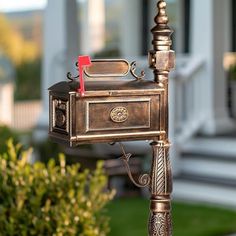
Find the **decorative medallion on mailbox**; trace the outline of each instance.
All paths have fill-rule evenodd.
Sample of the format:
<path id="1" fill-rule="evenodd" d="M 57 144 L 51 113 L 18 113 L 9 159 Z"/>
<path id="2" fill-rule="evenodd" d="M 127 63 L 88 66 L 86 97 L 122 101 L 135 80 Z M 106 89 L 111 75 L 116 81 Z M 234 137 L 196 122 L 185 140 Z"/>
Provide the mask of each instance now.
<path id="1" fill-rule="evenodd" d="M 53 119 L 53 129 L 54 131 L 63 132 L 68 132 L 67 120 L 68 112 L 68 101 L 59 99 L 57 98 L 58 99 L 53 99 Z"/>
<path id="2" fill-rule="evenodd" d="M 128 112 L 126 108 L 124 107 L 116 107 L 114 108 L 113 108 L 110 114 L 110 116 L 113 122 L 120 123 L 125 122 L 128 118 Z"/>
<path id="3" fill-rule="evenodd" d="M 66 119 L 65 114 L 62 112 L 64 111 L 58 110 L 56 112 L 56 122 L 55 120 L 56 126 L 61 127 L 63 127 L 64 123 L 65 125 Z"/>

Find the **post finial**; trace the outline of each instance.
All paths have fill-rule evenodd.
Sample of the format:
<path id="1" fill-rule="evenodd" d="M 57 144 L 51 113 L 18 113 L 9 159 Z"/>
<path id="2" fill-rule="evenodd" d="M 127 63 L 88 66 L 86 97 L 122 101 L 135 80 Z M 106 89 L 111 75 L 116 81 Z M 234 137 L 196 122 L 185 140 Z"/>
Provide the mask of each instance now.
<path id="1" fill-rule="evenodd" d="M 168 21 L 169 21 L 166 10 L 167 4 L 164 0 L 159 0 L 157 4 L 157 7 L 158 11 L 156 16 L 154 20 L 156 25 L 155 25 L 153 29 L 151 30 L 153 35 L 153 39 L 152 43 L 155 51 L 169 51 L 172 44 L 171 38 L 170 37 L 173 31 L 172 31 L 168 25 Z"/>
<path id="2" fill-rule="evenodd" d="M 157 17 L 156 15 L 155 20 L 156 24 L 167 24 L 169 20 L 166 12 L 166 7 L 167 5 L 165 1 L 164 0 L 160 0 L 157 4 L 158 12 Z"/>
<path id="3" fill-rule="evenodd" d="M 154 49 L 149 52 L 149 62 L 150 68 L 154 69 L 155 81 L 159 82 L 164 79 L 163 78 L 163 74 L 166 74 L 168 76 L 169 71 L 174 68 L 175 60 L 175 53 L 171 49 L 172 42 L 171 37 L 172 33 L 173 33 L 172 29 L 168 26 L 168 22 L 169 20 L 167 14 L 166 7 L 167 9 L 167 4 L 165 0 L 159 0 L 157 4 L 157 14 L 154 20 L 155 21 L 155 25 L 152 29 L 151 31 L 153 35 L 152 46 L 153 44 L 153 48 Z"/>

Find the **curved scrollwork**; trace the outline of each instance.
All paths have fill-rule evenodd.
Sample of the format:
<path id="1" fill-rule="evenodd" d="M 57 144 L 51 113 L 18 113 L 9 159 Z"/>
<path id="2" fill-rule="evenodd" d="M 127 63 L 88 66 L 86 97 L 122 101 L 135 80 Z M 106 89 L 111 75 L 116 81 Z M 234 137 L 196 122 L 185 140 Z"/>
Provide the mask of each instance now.
<path id="1" fill-rule="evenodd" d="M 73 76 L 70 71 L 69 73 L 68 71 L 67 75 L 67 79 L 71 81 L 73 81 L 78 78 L 79 78 L 79 74 L 78 76 Z"/>
<path id="2" fill-rule="evenodd" d="M 139 183 L 144 187 L 149 186 L 151 178 L 150 180 L 150 178 L 149 174 L 144 174 L 140 176 L 139 177 Z"/>
<path id="3" fill-rule="evenodd" d="M 144 174 L 139 177 L 138 182 L 133 178 L 130 168 L 129 164 L 129 160 L 132 155 L 132 154 L 129 153 L 124 155 L 121 158 L 121 159 L 125 165 L 128 175 L 133 184 L 137 186 L 138 187 L 143 188 L 149 186 L 151 180 L 149 175 L 148 174 Z"/>
<path id="4" fill-rule="evenodd" d="M 71 72 L 68 72 L 67 75 L 67 79 L 71 81 L 72 81 L 79 78 L 79 75 L 75 76 L 73 76 Z M 75 66 L 78 68 L 79 65 L 77 61 L 75 64 Z"/>
<path id="5" fill-rule="evenodd" d="M 135 66 L 137 65 L 136 61 L 135 61 L 131 63 L 130 71 L 133 77 L 134 77 L 138 80 L 140 80 L 144 79 L 145 75 L 145 71 L 143 70 L 142 70 L 140 75 L 137 75 L 136 72 L 137 67 Z"/>
<path id="6" fill-rule="evenodd" d="M 138 180 L 138 182 L 133 178 L 129 164 L 130 157 L 133 155 L 129 153 L 127 155 L 124 148 L 124 147 L 122 143 L 119 143 L 120 146 L 122 151 L 123 155 L 120 159 L 122 160 L 125 165 L 128 175 L 130 179 L 133 183 L 136 186 L 141 188 L 149 186 L 151 181 L 150 175 L 146 174 L 141 175 Z"/>

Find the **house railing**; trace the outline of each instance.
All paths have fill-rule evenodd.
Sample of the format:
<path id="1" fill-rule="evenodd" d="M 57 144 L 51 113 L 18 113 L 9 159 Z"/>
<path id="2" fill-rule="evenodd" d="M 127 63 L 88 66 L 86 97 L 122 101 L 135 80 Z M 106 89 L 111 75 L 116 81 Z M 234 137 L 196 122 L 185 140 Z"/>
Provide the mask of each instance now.
<path id="1" fill-rule="evenodd" d="M 42 102 L 40 101 L 23 101 L 21 102 L 16 102 L 14 105 L 14 111 L 13 128 L 16 130 L 23 131 L 27 131 L 33 129 L 36 125 L 38 121 L 40 113 L 42 109 Z"/>
<path id="2" fill-rule="evenodd" d="M 200 57 L 181 56 L 177 58 L 177 64 L 175 72 L 171 75 L 170 82 L 170 123 L 172 123 L 172 130 L 174 138 L 177 143 L 183 143 L 197 133 L 202 126 L 205 119 L 204 108 L 204 100 L 202 94 L 205 92 L 204 69 L 205 62 L 204 59 Z"/>

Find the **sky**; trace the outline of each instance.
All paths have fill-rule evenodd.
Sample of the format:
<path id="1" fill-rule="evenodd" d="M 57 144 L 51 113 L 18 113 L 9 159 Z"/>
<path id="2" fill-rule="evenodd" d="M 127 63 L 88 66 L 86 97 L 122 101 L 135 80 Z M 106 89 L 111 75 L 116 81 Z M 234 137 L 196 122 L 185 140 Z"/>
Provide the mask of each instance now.
<path id="1" fill-rule="evenodd" d="M 24 10 L 38 9 L 41 9 L 45 7 L 47 2 L 47 0 L 0 0 L 0 12 L 21 11 Z"/>

